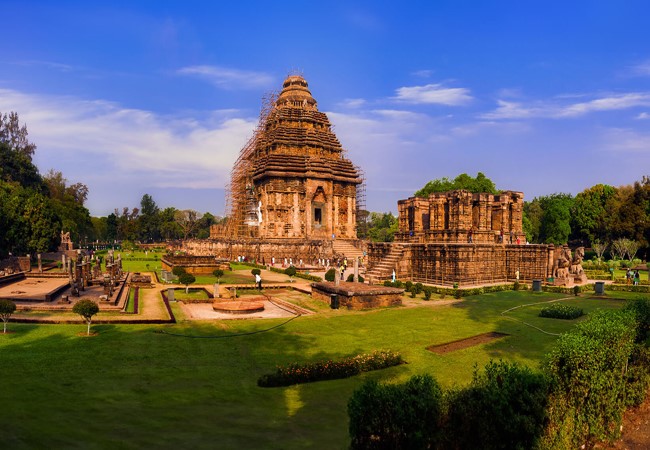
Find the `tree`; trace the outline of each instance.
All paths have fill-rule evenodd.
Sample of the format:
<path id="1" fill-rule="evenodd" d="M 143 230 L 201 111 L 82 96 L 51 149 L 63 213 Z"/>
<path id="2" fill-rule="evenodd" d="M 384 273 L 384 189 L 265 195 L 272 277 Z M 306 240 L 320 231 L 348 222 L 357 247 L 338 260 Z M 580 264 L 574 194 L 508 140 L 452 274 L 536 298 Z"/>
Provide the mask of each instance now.
<path id="1" fill-rule="evenodd" d="M 90 328 L 93 316 L 99 312 L 99 307 L 97 303 L 89 299 L 81 299 L 73 306 L 72 311 L 82 317 L 86 321 L 87 325 L 87 335 L 90 335 Z"/>
<path id="2" fill-rule="evenodd" d="M 415 197 L 428 197 L 431 193 L 444 192 L 463 189 L 475 193 L 483 193 L 483 192 L 495 194 L 499 192 L 496 187 L 493 181 L 488 178 L 482 173 L 478 171 L 476 178 L 474 178 L 465 173 L 458 175 L 452 182 L 446 177 L 430 181 L 421 189 L 415 192 Z"/>
<path id="3" fill-rule="evenodd" d="M 174 266 L 172 269 L 172 274 L 178 277 L 179 277 L 183 274 L 186 273 L 186 269 L 184 267 L 180 266 Z"/>
<path id="4" fill-rule="evenodd" d="M 187 209 L 189 210 L 180 210 L 175 212 L 174 219 L 181 229 L 183 233 L 183 239 L 187 239 L 187 238 L 191 233 L 197 225 L 197 221 L 201 218 L 201 214 L 194 210 Z"/>
<path id="5" fill-rule="evenodd" d="M 540 240 L 543 242 L 557 244 L 566 244 L 571 233 L 570 221 L 571 217 L 570 210 L 573 203 L 573 197 L 569 194 L 560 193 L 540 198 L 543 214 L 540 229 Z"/>
<path id="6" fill-rule="evenodd" d="M 4 323 L 4 327 L 3 334 L 6 334 L 7 330 L 7 323 L 9 319 L 16 309 L 16 305 L 13 301 L 6 299 L 0 299 L 0 317 Z"/>
<path id="7" fill-rule="evenodd" d="M 188 293 L 189 289 L 189 285 L 194 283 L 196 280 L 194 275 L 190 273 L 184 272 L 186 273 L 182 273 L 179 277 L 179 283 L 185 285 L 186 289 L 186 294 Z"/>
<path id="8" fill-rule="evenodd" d="M 369 222 L 368 237 L 375 242 L 392 242 L 394 239 L 394 235 L 398 228 L 398 219 L 390 213 L 380 213 L 372 212 L 369 216 Z"/>
<path id="9" fill-rule="evenodd" d="M 607 213 L 606 206 L 609 199 L 616 194 L 616 188 L 608 185 L 598 184 L 579 193 L 575 198 L 571 211 L 571 227 L 575 238 L 591 242 L 600 237 L 605 235 L 605 228 Z"/>
<path id="10" fill-rule="evenodd" d="M 284 273 L 290 277 L 290 282 L 293 282 L 293 276 L 295 276 L 297 272 L 296 268 L 294 266 L 290 266 L 284 270 Z"/>
<path id="11" fill-rule="evenodd" d="M 601 243 L 600 240 L 596 239 L 597 240 L 593 241 L 591 246 L 594 252 L 596 253 L 598 262 L 600 263 L 602 261 L 603 255 L 607 249 L 608 245 L 607 243 Z"/>
<path id="12" fill-rule="evenodd" d="M 139 229 L 139 236 L 142 241 L 146 242 L 159 241 L 161 237 L 160 226 L 160 210 L 152 197 L 148 194 L 144 194 L 140 203 L 140 215 L 139 220 L 140 224 Z"/>
<path id="13" fill-rule="evenodd" d="M 213 271 L 213 275 L 217 278 L 217 283 L 221 282 L 220 281 L 220 278 L 224 275 L 224 271 L 220 269 L 216 269 Z"/>
<path id="14" fill-rule="evenodd" d="M 30 160 L 30 162 L 37 146 L 28 140 L 28 133 L 26 125 L 20 126 L 18 113 L 14 112 L 10 112 L 9 114 L 4 114 L 0 113 L 0 142 L 6 143 L 14 150 L 22 154 Z"/>

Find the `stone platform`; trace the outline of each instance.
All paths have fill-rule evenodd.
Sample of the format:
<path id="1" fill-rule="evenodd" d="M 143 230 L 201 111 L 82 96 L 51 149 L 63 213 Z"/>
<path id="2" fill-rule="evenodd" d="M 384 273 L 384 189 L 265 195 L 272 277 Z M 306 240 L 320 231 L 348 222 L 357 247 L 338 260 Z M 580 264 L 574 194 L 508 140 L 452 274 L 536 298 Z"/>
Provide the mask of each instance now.
<path id="1" fill-rule="evenodd" d="M 334 294 L 338 295 L 339 305 L 348 309 L 358 310 L 375 308 L 379 307 L 396 306 L 402 305 L 402 301 L 401 297 L 404 293 L 404 289 L 380 286 L 373 286 L 362 283 L 346 282 L 341 282 L 338 286 L 332 282 L 311 283 L 313 298 L 330 303 L 331 295 Z"/>
<path id="2" fill-rule="evenodd" d="M 1 286 L 0 287 L 0 298 L 15 301 L 46 302 L 52 301 L 56 296 L 69 287 L 69 282 L 67 278 L 23 278 L 23 279 Z"/>
<path id="3" fill-rule="evenodd" d="M 212 303 L 213 310 L 218 312 L 232 314 L 249 314 L 259 312 L 265 310 L 264 302 L 265 298 L 260 296 L 259 301 L 253 300 L 236 301 L 228 300 L 218 300 Z"/>

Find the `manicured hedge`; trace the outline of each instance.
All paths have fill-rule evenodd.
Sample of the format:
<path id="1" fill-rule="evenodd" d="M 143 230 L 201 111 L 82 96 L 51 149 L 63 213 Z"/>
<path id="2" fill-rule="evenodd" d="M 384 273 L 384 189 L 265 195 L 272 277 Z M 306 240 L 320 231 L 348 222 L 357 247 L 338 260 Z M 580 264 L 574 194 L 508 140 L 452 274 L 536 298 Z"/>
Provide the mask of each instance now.
<path id="1" fill-rule="evenodd" d="M 319 282 L 323 281 L 321 277 L 303 273 L 299 272 L 296 272 L 293 276 L 298 278 L 305 279 L 310 281 Z M 270 270 L 277 273 L 281 273 L 283 274 L 285 273 L 285 269 L 273 267 L 270 267 Z"/>
<path id="2" fill-rule="evenodd" d="M 262 375 L 258 380 L 258 387 L 275 387 L 326 380 L 346 378 L 362 373 L 394 366 L 405 363 L 400 354 L 390 351 L 376 351 L 369 354 L 363 354 L 336 361 L 330 360 L 304 364 L 294 364 L 284 367 L 279 366 L 275 373 Z"/>
<path id="3" fill-rule="evenodd" d="M 540 311 L 539 315 L 540 317 L 560 319 L 571 320 L 581 317 L 584 313 L 582 309 L 577 307 L 572 306 L 558 303 L 556 303 L 544 308 Z"/>

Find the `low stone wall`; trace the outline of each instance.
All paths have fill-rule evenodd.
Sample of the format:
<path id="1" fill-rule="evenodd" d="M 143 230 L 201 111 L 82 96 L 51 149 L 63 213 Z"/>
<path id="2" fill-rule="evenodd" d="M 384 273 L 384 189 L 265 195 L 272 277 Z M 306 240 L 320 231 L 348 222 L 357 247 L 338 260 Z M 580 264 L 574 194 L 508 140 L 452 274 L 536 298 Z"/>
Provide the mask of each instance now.
<path id="1" fill-rule="evenodd" d="M 424 244 L 402 243 L 370 243 L 368 247 L 369 264 L 370 268 L 388 254 L 391 245 L 402 245 L 404 249 L 403 256 L 397 264 L 396 277 L 399 279 L 438 285 L 478 285 L 514 281 L 518 270 L 520 280 L 546 279 L 552 272 L 554 245 L 522 245 L 475 243 L 428 243 Z"/>
<path id="2" fill-rule="evenodd" d="M 264 264 L 270 264 L 274 257 L 277 265 L 285 259 L 291 259 L 296 266 L 302 258 L 304 264 L 316 265 L 319 258 L 333 258 L 332 241 L 326 240 L 286 239 L 251 240 L 204 239 L 184 241 L 178 249 L 197 256 L 212 256 L 235 261 L 240 256 L 245 257 L 247 261 L 253 261 Z"/>
<path id="3" fill-rule="evenodd" d="M 344 307 L 348 309 L 357 310 L 368 309 L 380 307 L 397 306 L 402 304 L 402 296 L 405 290 L 395 288 L 379 286 L 371 286 L 361 283 L 357 283 L 341 282 L 337 287 L 335 283 L 328 282 L 312 283 L 312 297 L 325 302 L 329 304 L 331 300 L 331 295 L 335 293 L 338 297 L 340 307 Z"/>
<path id="4" fill-rule="evenodd" d="M 177 255 L 179 256 L 167 255 L 161 259 L 162 270 L 170 272 L 177 266 L 183 267 L 187 273 L 191 273 L 193 275 L 211 275 L 217 268 L 225 271 L 231 270 L 229 262 L 225 259 L 211 256 Z"/>

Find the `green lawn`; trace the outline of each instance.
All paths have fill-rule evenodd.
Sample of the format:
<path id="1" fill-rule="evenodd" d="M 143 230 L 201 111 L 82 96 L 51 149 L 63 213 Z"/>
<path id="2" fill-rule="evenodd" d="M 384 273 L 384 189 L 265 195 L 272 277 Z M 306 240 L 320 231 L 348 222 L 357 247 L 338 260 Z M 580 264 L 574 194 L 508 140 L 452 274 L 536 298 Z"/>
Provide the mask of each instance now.
<path id="1" fill-rule="evenodd" d="M 446 386 L 468 382 L 476 363 L 480 368 L 491 359 L 503 358 L 536 367 L 558 337 L 537 331 L 521 321 L 555 334 L 566 330 L 577 322 L 538 318 L 540 302 L 567 297 L 550 293 L 504 292 L 468 298 L 457 305 L 433 308 L 393 308 L 364 312 L 331 310 L 305 296 L 290 295 L 287 299 L 319 311 L 317 315 L 301 317 L 269 332 L 221 339 L 241 332 L 262 331 L 287 320 L 242 320 L 206 322 L 184 322 L 174 325 L 92 325 L 95 337 L 79 337 L 86 325 L 42 325 L 9 323 L 10 335 L 0 335 L 0 349 L 3 384 L 0 392 L 0 434 L 4 448 L 221 448 L 345 449 L 348 445 L 346 404 L 351 394 L 366 378 L 402 382 L 413 374 L 430 373 Z M 408 364 L 347 379 L 281 388 L 258 388 L 256 378 L 280 365 L 348 356 L 385 348 L 400 352 Z M 427 351 L 425 347 L 492 331 L 506 332 L 510 336 L 491 343 L 441 355 Z M 597 308 L 620 308 L 623 301 L 592 299 L 585 296 L 566 300 L 590 312 Z M 196 336 L 220 336 L 213 339 L 194 339 L 160 334 L 159 330 Z M 502 314 L 508 308 L 526 304 L 537 304 Z M 178 304 L 172 307 L 182 320 Z"/>

